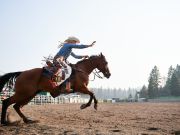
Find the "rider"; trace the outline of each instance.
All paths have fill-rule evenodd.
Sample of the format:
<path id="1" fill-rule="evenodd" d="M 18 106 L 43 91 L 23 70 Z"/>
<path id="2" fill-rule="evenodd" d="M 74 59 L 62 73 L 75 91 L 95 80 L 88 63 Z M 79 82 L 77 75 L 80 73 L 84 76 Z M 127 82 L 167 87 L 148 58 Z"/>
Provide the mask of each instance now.
<path id="1" fill-rule="evenodd" d="M 82 45 L 77 45 L 77 43 L 80 43 L 80 40 L 77 38 L 73 36 L 69 37 L 68 37 L 61 46 L 62 46 L 59 51 L 55 56 L 53 60 L 53 63 L 56 65 L 60 65 L 67 69 L 69 68 L 66 68 L 70 66 L 66 63 L 66 61 L 69 56 L 69 55 L 73 56 L 73 57 L 78 59 L 87 58 L 88 56 L 89 55 L 84 55 L 80 56 L 73 53 L 72 50 L 73 48 L 77 49 L 81 49 L 91 47 L 94 45 L 95 41 L 91 44 L 90 45 L 86 45 L 80 44 Z M 69 81 L 67 81 L 66 84 L 66 90 L 69 91 L 70 91 L 71 87 L 71 85 Z"/>

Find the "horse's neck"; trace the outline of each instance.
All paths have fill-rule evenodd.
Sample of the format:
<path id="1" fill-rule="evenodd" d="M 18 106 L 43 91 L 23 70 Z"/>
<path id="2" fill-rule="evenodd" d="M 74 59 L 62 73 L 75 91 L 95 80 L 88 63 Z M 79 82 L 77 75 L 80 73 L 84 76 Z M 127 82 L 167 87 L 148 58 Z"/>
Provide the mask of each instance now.
<path id="1" fill-rule="evenodd" d="M 84 61 L 83 62 L 78 64 L 78 68 L 79 68 L 88 74 L 90 74 L 96 67 L 96 65 L 94 61 L 93 64 L 92 64 L 91 60 L 86 60 Z"/>

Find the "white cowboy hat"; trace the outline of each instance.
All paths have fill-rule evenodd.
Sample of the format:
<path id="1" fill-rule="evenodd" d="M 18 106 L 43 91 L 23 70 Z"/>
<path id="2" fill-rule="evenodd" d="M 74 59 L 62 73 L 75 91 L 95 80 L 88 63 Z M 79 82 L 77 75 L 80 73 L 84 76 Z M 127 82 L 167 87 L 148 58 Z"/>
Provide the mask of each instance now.
<path id="1" fill-rule="evenodd" d="M 77 41 L 75 42 L 80 43 L 80 40 L 77 38 L 73 36 L 71 36 L 67 38 L 64 42 L 73 41 Z"/>

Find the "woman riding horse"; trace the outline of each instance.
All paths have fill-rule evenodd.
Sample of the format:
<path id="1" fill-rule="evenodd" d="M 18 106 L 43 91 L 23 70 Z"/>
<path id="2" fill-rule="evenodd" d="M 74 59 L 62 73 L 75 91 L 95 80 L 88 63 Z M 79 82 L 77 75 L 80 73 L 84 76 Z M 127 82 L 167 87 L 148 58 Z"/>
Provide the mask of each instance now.
<path id="1" fill-rule="evenodd" d="M 28 70 L 21 72 L 16 72 L 8 73 L 0 77 L 0 92 L 2 91 L 4 86 L 10 81 L 16 79 L 14 87 L 15 94 L 10 97 L 4 100 L 3 100 L 2 104 L 1 123 L 1 124 L 6 125 L 9 123 L 6 119 L 6 115 L 7 109 L 11 104 L 14 104 L 14 108 L 19 115 L 23 120 L 26 123 L 30 123 L 34 122 L 23 114 L 20 109 L 22 107 L 26 104 L 32 99 L 34 98 L 37 93 L 43 90 L 43 91 L 50 92 L 50 93 L 54 98 L 60 95 L 63 88 L 63 87 L 56 86 L 58 87 L 52 87 L 52 85 L 47 77 L 43 76 L 42 75 L 43 69 L 41 68 L 37 68 L 29 70 Z M 94 93 L 89 90 L 87 86 L 89 81 L 89 74 L 96 68 L 107 78 L 109 78 L 111 74 L 110 73 L 108 66 L 108 64 L 104 56 L 104 55 L 101 54 L 97 56 L 93 56 L 87 59 L 85 59 L 79 62 L 73 66 L 74 68 L 73 72 L 70 77 L 71 86 L 74 91 L 75 92 L 79 92 L 81 93 L 90 95 L 90 98 L 88 103 L 84 104 L 81 105 L 81 109 L 83 109 L 91 105 L 92 100 L 94 99 L 94 108 L 97 109 L 97 98 L 96 100 Z"/>
<path id="2" fill-rule="evenodd" d="M 55 56 L 53 61 L 54 65 L 58 66 L 62 66 L 67 69 L 71 69 L 67 67 L 69 67 L 69 66 L 66 62 L 66 61 L 69 56 L 69 55 L 73 56 L 73 57 L 78 59 L 87 58 L 88 56 L 89 55 L 80 56 L 73 53 L 72 50 L 73 48 L 80 49 L 91 47 L 93 46 L 95 42 L 93 42 L 93 43 L 89 45 L 85 45 L 81 44 L 82 45 L 78 45 L 76 44 L 81 42 L 80 41 L 78 38 L 71 36 L 73 37 L 69 37 L 64 41 L 65 42 L 61 44 L 61 48 L 57 54 Z M 69 91 L 70 91 L 71 87 L 70 82 L 68 81 L 66 81 L 66 90 Z"/>

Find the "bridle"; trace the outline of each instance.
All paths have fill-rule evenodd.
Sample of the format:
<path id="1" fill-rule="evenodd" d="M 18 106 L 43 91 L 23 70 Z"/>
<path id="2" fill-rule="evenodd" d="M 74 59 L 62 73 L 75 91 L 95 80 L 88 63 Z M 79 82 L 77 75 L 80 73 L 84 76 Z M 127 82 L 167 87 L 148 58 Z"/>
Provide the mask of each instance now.
<path id="1" fill-rule="evenodd" d="M 101 71 L 97 71 L 97 68 L 95 68 L 92 73 L 94 74 L 94 78 L 91 80 L 89 81 L 94 81 L 95 79 L 95 77 L 97 77 L 101 79 L 105 78 L 103 77 L 98 73 L 101 73 Z M 91 64 L 93 64 L 93 63 L 90 59 Z"/>
<path id="2" fill-rule="evenodd" d="M 93 80 L 89 80 L 92 81 L 96 80 L 95 79 L 95 77 L 97 77 L 101 79 L 105 78 L 103 77 L 99 74 L 101 71 L 97 71 L 95 68 L 93 72 L 91 72 L 95 75 L 94 76 Z"/>

